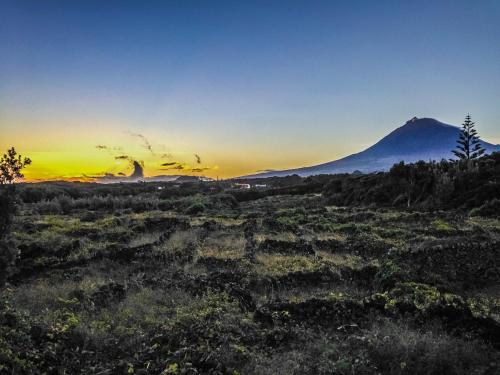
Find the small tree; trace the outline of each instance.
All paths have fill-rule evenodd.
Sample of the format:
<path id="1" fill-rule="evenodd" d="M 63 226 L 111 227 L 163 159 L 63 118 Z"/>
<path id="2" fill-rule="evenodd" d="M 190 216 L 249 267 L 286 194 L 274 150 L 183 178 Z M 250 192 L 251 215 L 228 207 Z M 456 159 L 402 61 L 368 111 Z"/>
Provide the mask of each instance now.
<path id="1" fill-rule="evenodd" d="M 461 130 L 457 144 L 456 150 L 452 150 L 456 157 L 457 157 L 461 160 L 471 160 L 479 158 L 480 156 L 484 154 L 485 150 L 481 145 L 479 136 L 475 128 L 474 129 L 475 123 L 471 119 L 469 113 L 466 117 Z"/>
<path id="2" fill-rule="evenodd" d="M 25 177 L 22 173 L 22 169 L 31 164 L 31 159 L 18 155 L 13 146 L 12 148 L 7 151 L 7 155 L 5 153 L 0 161 L 0 185 L 10 184 L 14 183 L 17 179 Z"/>
<path id="3" fill-rule="evenodd" d="M 13 146 L 0 160 L 0 288 L 5 282 L 7 277 L 10 273 L 15 261 L 18 252 L 15 246 L 8 236 L 13 217 L 16 211 L 14 182 L 18 179 L 24 177 L 22 173 L 22 169 L 31 164 L 31 160 L 18 155 Z"/>

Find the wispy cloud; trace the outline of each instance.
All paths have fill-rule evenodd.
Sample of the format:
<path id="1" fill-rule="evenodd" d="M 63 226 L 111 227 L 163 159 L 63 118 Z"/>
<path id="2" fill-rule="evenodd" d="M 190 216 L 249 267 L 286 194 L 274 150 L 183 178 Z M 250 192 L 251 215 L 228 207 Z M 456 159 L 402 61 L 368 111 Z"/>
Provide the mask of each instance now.
<path id="1" fill-rule="evenodd" d="M 165 169 L 167 170 L 183 170 L 186 168 L 182 165 L 178 165 L 168 168 Z"/>
<path id="2" fill-rule="evenodd" d="M 127 132 L 131 136 L 139 138 L 142 142 L 142 146 L 149 151 L 152 155 L 156 156 L 156 153 L 155 153 L 151 144 L 147 138 L 143 135 L 139 133 Z"/>
<path id="3" fill-rule="evenodd" d="M 213 168 L 208 167 L 204 167 L 202 168 L 193 168 L 189 171 L 196 173 L 201 172 L 208 170 L 210 170 Z"/>

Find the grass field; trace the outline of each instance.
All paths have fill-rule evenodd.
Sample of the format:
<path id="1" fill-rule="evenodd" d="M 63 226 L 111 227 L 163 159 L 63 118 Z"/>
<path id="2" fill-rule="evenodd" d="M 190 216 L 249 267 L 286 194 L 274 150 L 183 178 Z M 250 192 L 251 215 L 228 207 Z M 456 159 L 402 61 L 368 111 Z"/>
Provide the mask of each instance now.
<path id="1" fill-rule="evenodd" d="M 498 374 L 500 370 L 500 221 L 457 211 L 420 212 L 391 209 L 329 206 L 320 194 L 278 195 L 239 203 L 218 194 L 199 194 L 168 199 L 168 203 L 151 205 L 152 194 L 130 197 L 116 196 L 114 205 L 83 203 L 71 198 L 23 204 L 12 231 L 21 253 L 16 272 L 1 295 L 0 322 L 0 373 L 15 374 L 464 374 Z"/>

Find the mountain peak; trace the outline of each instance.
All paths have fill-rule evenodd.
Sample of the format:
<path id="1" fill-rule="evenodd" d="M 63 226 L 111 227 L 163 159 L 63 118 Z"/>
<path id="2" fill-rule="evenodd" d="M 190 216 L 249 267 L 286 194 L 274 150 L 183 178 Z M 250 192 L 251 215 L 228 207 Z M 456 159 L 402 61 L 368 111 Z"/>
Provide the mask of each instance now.
<path id="1" fill-rule="evenodd" d="M 305 176 L 317 174 L 350 173 L 357 170 L 364 173 L 391 169 L 392 165 L 401 161 L 408 163 L 415 162 L 419 160 L 437 160 L 453 158 L 452 150 L 456 148 L 456 142 L 460 133 L 460 127 L 450 125 L 429 117 L 419 118 L 415 116 L 370 147 L 358 153 L 347 156 L 341 159 L 313 166 L 281 171 L 275 171 L 253 175 L 257 177 L 284 176 L 294 174 Z M 481 140 L 482 145 L 488 153 L 500 151 L 500 147 Z"/>

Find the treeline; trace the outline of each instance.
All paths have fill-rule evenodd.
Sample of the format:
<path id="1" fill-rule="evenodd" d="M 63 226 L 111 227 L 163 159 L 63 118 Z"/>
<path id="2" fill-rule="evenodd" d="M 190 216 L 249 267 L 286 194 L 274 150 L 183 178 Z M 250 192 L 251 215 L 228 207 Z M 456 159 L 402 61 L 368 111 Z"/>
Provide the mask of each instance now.
<path id="1" fill-rule="evenodd" d="M 373 206 L 407 208 L 423 210 L 452 209 L 474 209 L 478 212 L 490 215 L 497 215 L 500 210 L 500 154 L 499 152 L 474 160 L 427 162 L 421 161 L 413 164 L 397 163 L 387 172 L 367 174 L 354 174 L 322 175 L 303 178 L 296 176 L 259 180 L 261 184 L 267 183 L 270 188 L 265 190 L 249 190 L 232 192 L 238 201 L 246 201 L 274 195 L 291 194 L 323 193 L 327 204 L 342 206 Z"/>
<path id="2" fill-rule="evenodd" d="M 322 194 L 326 204 L 342 206 L 371 206 L 406 208 L 422 210 L 451 209 L 475 209 L 490 215 L 498 215 L 500 198 L 500 153 L 495 153 L 475 160 L 428 162 L 421 161 L 413 164 L 400 163 L 393 166 L 390 171 L 370 174 L 355 174 L 321 175 L 303 178 L 296 175 L 244 181 L 253 184 L 266 184 L 267 188 L 240 190 L 231 188 L 234 181 L 183 183 L 185 184 L 157 183 L 115 184 L 109 185 L 65 182 L 57 183 L 25 184 L 19 185 L 18 196 L 25 206 L 38 213 L 67 213 L 73 210 L 103 210 L 130 209 L 136 212 L 159 209 L 170 210 L 179 203 L 187 204 L 192 203 L 197 205 L 197 211 L 202 212 L 204 207 L 220 207 L 220 201 L 224 201 L 223 206 L 234 208 L 238 203 L 263 198 L 269 196 L 315 194 Z"/>
<path id="3" fill-rule="evenodd" d="M 461 161 L 419 162 L 412 164 L 399 163 L 394 165 L 389 172 L 357 176 L 353 175 L 333 177 L 325 186 L 323 192 L 329 203 L 343 206 L 356 205 L 373 205 L 414 208 L 425 210 L 462 208 L 467 209 L 476 208 L 486 205 L 497 205 L 500 198 L 500 153 L 495 153 L 476 160 Z"/>
<path id="4" fill-rule="evenodd" d="M 94 197 L 132 197 L 147 194 L 152 194 L 161 195 L 161 198 L 167 198 L 175 196 L 185 196 L 203 192 L 214 191 L 211 187 L 201 182 L 197 183 L 183 183 L 182 186 L 170 183 L 126 183 L 106 184 L 92 183 L 70 182 L 46 182 L 34 184 L 19 184 L 19 196 L 23 203 L 36 203 L 44 201 L 49 201 L 64 196 L 73 199 L 78 199 Z"/>

